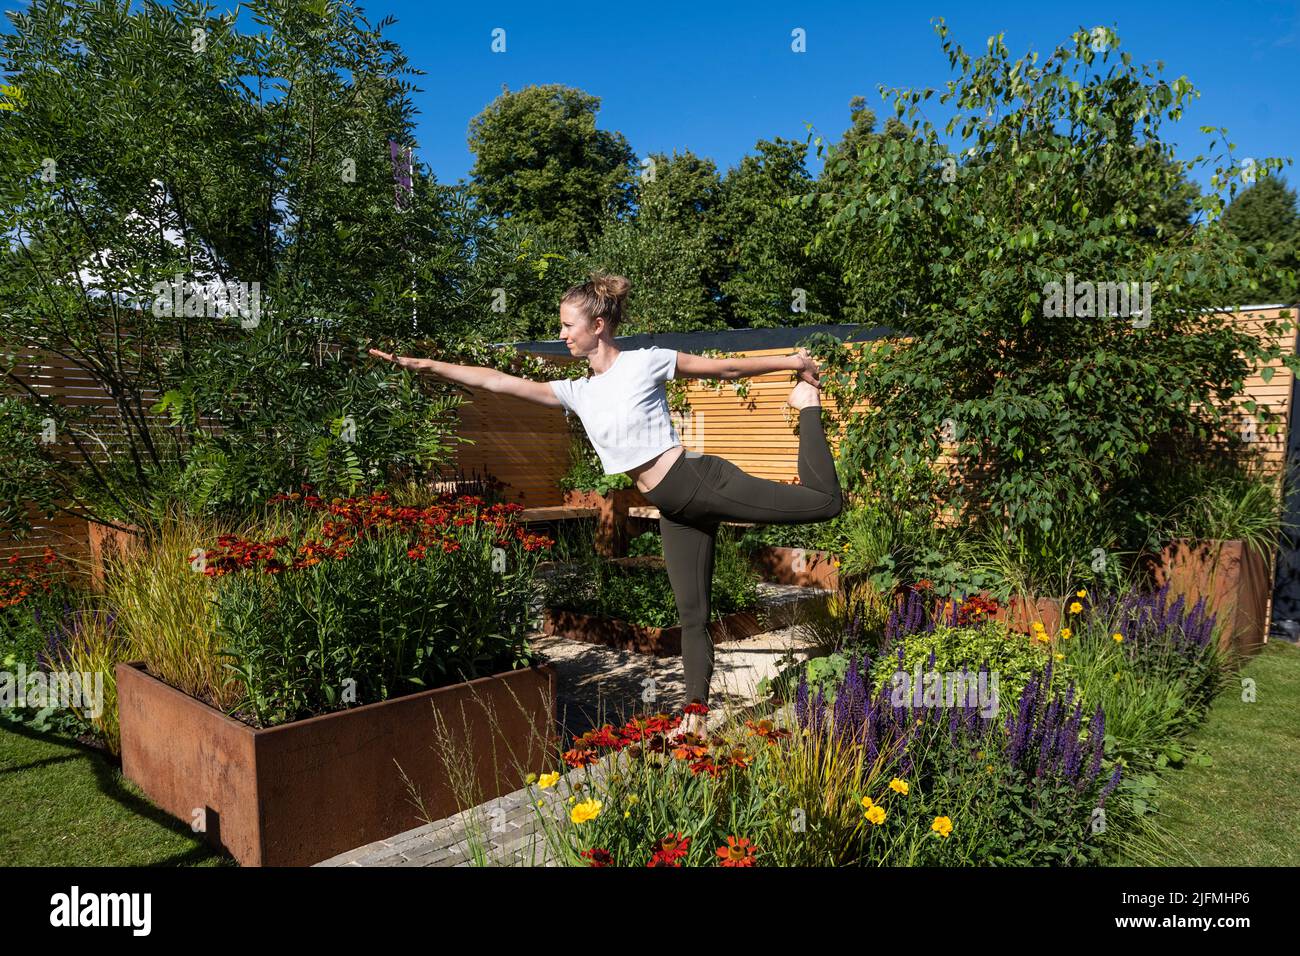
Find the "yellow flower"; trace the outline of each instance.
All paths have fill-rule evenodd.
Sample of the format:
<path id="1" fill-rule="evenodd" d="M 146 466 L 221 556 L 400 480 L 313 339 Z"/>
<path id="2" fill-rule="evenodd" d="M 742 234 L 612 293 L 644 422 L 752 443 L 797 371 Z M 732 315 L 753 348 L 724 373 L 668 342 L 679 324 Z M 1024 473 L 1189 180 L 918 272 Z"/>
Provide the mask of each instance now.
<path id="1" fill-rule="evenodd" d="M 1112 636 L 1114 640 L 1118 643 L 1123 642 L 1124 638 L 1123 634 L 1119 632 L 1115 632 Z"/>
<path id="2" fill-rule="evenodd" d="M 1080 589 L 1076 594 L 1077 597 L 1082 598 L 1086 598 L 1087 594 L 1086 589 Z"/>
<path id="3" fill-rule="evenodd" d="M 1075 614 L 1079 613 L 1082 609 L 1082 604 L 1076 600 L 1069 605 L 1069 612 Z"/>
<path id="4" fill-rule="evenodd" d="M 875 805 L 866 811 L 865 817 L 870 822 L 875 825 L 883 823 L 886 817 L 886 812 L 882 806 Z"/>
<path id="5" fill-rule="evenodd" d="M 557 783 L 561 776 L 559 772 L 543 773 L 538 780 L 539 787 L 543 789 L 549 788 Z"/>
<path id="6" fill-rule="evenodd" d="M 1050 643 L 1050 638 L 1042 631 L 1038 631 L 1034 636 L 1034 641 L 1045 643 Z"/>
<path id="7" fill-rule="evenodd" d="M 889 785 L 891 789 L 903 795 L 907 795 L 909 791 L 909 787 L 908 783 L 898 778 L 893 778 Z"/>
<path id="8" fill-rule="evenodd" d="M 977 759 L 985 759 L 986 754 L 983 750 L 977 751 Z"/>
<path id="9" fill-rule="evenodd" d="M 630 811 L 625 811 L 624 815 L 625 819 L 629 817 L 630 817 Z"/>
<path id="10" fill-rule="evenodd" d="M 1071 630 L 1067 627 L 1060 629 L 1060 637 L 1064 640 L 1069 640 L 1072 634 Z"/>
<path id="11" fill-rule="evenodd" d="M 538 779 L 537 774 L 530 772 L 527 776 L 525 780 L 526 784 L 531 784 Z"/>
<path id="12" fill-rule="evenodd" d="M 944 838 L 948 837 L 952 830 L 952 824 L 950 819 L 944 815 L 940 817 L 936 817 L 931 827 L 932 831 L 939 833 Z"/>
<path id="13" fill-rule="evenodd" d="M 627 803 L 631 804 L 635 804 L 639 802 L 639 797 L 635 794 L 630 794 L 627 798 Z"/>
<path id="14" fill-rule="evenodd" d="M 993 773 L 995 768 L 991 765 L 987 765 L 985 770 L 989 773 Z"/>
<path id="15" fill-rule="evenodd" d="M 539 799 L 536 803 L 536 806 L 540 807 L 543 805 L 544 801 Z"/>
<path id="16" fill-rule="evenodd" d="M 580 824 L 591 820 L 598 816 L 602 805 L 600 801 L 590 799 L 573 807 L 570 814 L 571 821 L 576 824 Z"/>
<path id="17" fill-rule="evenodd" d="M 1040 632 L 1044 630 L 1044 625 L 1039 621 L 1034 621 L 1031 628 L 1035 631 Z"/>
<path id="18" fill-rule="evenodd" d="M 861 798 L 861 804 L 864 809 L 868 810 L 875 805 L 873 800 L 869 795 Z"/>
<path id="19" fill-rule="evenodd" d="M 1055 660 L 1063 660 L 1065 655 L 1059 652 L 1055 654 Z"/>

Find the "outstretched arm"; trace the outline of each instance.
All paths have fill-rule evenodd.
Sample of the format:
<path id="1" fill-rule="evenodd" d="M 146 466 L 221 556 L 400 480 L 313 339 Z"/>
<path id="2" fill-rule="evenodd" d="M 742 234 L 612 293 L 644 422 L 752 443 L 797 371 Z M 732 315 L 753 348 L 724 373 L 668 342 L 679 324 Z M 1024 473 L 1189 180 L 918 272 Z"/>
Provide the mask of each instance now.
<path id="1" fill-rule="evenodd" d="M 422 359 L 395 355 L 371 348 L 368 353 L 411 371 L 431 373 L 471 388 L 481 388 L 491 392 L 511 395 L 547 406 L 560 407 L 561 403 L 547 382 L 538 382 L 518 377 L 490 368 L 455 364 L 429 359 Z"/>
<path id="2" fill-rule="evenodd" d="M 783 356 L 771 356 L 713 359 L 684 352 L 677 353 L 676 378 L 714 378 L 728 380 L 746 378 L 782 370 L 799 371 L 799 379 L 820 387 L 819 371 L 816 363 L 805 349 L 800 349 L 795 353 Z"/>

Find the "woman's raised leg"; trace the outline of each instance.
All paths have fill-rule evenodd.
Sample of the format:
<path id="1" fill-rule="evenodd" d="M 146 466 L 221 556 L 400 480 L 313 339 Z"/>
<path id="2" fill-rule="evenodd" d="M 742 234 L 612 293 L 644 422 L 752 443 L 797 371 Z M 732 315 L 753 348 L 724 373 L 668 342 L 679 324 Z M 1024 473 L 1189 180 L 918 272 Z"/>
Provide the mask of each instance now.
<path id="1" fill-rule="evenodd" d="M 716 456 L 704 456 L 702 467 L 704 479 L 685 513 L 690 520 L 732 520 L 774 524 L 799 524 L 827 520 L 839 514 L 842 508 L 842 492 L 820 416 L 820 405 L 811 405 L 800 409 L 799 485 L 791 485 L 750 475 L 732 463 Z"/>

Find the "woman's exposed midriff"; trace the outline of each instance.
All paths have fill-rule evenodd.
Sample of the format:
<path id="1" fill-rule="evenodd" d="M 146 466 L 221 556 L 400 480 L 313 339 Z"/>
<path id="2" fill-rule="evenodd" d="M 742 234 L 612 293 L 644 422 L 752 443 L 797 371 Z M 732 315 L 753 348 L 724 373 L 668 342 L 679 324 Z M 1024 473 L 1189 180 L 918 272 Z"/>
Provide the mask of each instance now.
<path id="1" fill-rule="evenodd" d="M 676 461 L 684 454 L 685 450 L 682 445 L 676 445 L 659 454 L 656 458 L 628 470 L 627 474 L 632 477 L 638 490 L 645 494 L 652 490 L 663 478 L 668 472 Z"/>

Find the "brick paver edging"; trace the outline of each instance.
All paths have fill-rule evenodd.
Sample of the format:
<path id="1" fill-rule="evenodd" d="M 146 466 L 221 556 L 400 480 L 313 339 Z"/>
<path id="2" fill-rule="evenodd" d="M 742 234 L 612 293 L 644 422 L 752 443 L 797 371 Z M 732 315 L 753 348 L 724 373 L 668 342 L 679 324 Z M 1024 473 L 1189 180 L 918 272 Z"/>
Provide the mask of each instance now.
<path id="1" fill-rule="evenodd" d="M 613 759 L 622 755 L 614 751 L 588 767 L 571 769 L 552 786 L 541 790 L 535 783 L 449 817 L 343 853 L 314 865 L 319 866 L 468 866 L 476 863 L 470 835 L 490 866 L 554 866 L 543 833 L 539 832 L 539 814 L 548 814 L 558 822 L 567 814 L 568 799 L 573 793 L 573 785 L 587 778 L 602 779 Z"/>

